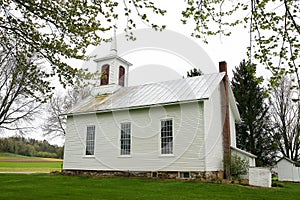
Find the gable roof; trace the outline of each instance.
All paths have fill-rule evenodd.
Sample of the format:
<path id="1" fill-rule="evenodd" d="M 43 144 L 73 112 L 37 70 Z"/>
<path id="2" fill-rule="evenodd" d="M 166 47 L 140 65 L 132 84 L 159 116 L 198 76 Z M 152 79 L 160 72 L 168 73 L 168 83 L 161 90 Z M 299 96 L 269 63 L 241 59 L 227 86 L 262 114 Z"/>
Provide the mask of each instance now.
<path id="1" fill-rule="evenodd" d="M 230 148 L 234 151 L 238 152 L 249 157 L 253 158 L 257 158 L 257 156 L 253 154 L 238 148 L 233 146 L 230 146 Z"/>
<path id="2" fill-rule="evenodd" d="M 112 94 L 97 96 L 91 96 L 75 105 L 72 109 L 68 111 L 67 115 L 72 115 L 85 114 L 99 112 L 104 112 L 128 109 L 132 109 L 152 106 L 183 103 L 208 99 L 220 83 L 225 75 L 225 72 L 220 73 L 208 74 L 200 76 L 181 79 L 149 84 L 127 87 L 122 88 Z"/>
<path id="3" fill-rule="evenodd" d="M 296 164 L 296 162 L 286 157 L 282 157 L 276 162 L 278 163 L 283 160 L 285 160 L 293 164 Z"/>

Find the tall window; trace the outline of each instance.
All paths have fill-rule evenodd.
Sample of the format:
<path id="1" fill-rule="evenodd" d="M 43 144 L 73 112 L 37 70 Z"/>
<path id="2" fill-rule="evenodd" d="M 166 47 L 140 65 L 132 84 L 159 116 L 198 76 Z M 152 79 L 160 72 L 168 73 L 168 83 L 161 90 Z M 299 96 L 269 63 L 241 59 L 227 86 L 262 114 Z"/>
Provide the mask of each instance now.
<path id="1" fill-rule="evenodd" d="M 86 155 L 94 155 L 94 151 L 95 135 L 95 126 L 87 126 L 86 144 Z"/>
<path id="2" fill-rule="evenodd" d="M 125 76 L 125 68 L 122 66 L 120 66 L 119 69 L 119 85 L 123 86 L 124 88 Z"/>
<path id="3" fill-rule="evenodd" d="M 173 124 L 172 120 L 162 120 L 161 123 L 161 154 L 173 154 Z"/>
<path id="4" fill-rule="evenodd" d="M 109 70 L 110 66 L 107 64 L 106 64 L 102 66 L 101 73 L 101 85 L 108 85 L 109 83 Z"/>
<path id="5" fill-rule="evenodd" d="M 121 150 L 120 154 L 123 155 L 130 155 L 131 145 L 131 124 L 129 123 L 121 123 L 121 140 L 120 138 L 121 146 Z"/>

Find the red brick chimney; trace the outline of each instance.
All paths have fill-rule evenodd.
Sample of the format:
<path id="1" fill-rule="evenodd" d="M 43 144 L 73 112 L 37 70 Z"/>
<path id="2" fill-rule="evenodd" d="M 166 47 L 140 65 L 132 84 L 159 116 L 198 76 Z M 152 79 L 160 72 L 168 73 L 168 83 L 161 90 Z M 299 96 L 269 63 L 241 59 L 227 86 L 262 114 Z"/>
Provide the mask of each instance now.
<path id="1" fill-rule="evenodd" d="M 230 122 L 229 103 L 228 90 L 229 84 L 228 80 L 227 67 L 227 63 L 224 61 L 220 62 L 219 63 L 219 72 L 225 72 L 225 75 L 222 81 L 224 86 L 224 97 L 222 101 L 222 105 L 223 109 L 222 110 L 225 115 L 222 115 L 225 117 L 223 127 L 223 139 L 224 161 L 226 160 L 226 162 L 224 162 L 224 174 L 225 178 L 229 178 L 230 176 L 230 166 L 231 158 L 230 160 L 231 155 L 230 148 Z"/>

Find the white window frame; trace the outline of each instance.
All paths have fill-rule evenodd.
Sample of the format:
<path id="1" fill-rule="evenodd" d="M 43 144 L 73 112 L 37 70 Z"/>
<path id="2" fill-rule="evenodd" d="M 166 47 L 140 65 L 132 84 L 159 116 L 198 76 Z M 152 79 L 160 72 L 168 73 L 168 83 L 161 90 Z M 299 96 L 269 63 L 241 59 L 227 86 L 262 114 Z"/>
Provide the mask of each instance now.
<path id="1" fill-rule="evenodd" d="M 84 153 L 85 157 L 94 157 L 95 155 L 95 147 L 96 133 L 96 129 L 95 125 L 87 125 L 86 128 L 86 134 L 85 147 L 85 151 Z M 93 152 L 92 154 L 87 154 L 89 146 L 89 142 L 92 142 Z M 90 128 L 94 128 L 93 138 L 90 138 L 88 130 Z"/>
<path id="2" fill-rule="evenodd" d="M 132 126 L 131 122 L 123 122 L 121 123 L 120 124 L 120 134 L 119 132 L 120 136 L 119 145 L 120 149 L 119 153 L 121 157 L 131 157 L 132 149 Z M 124 125 L 128 125 L 129 123 L 129 130 L 130 130 L 129 134 L 129 138 L 124 138 L 127 140 L 129 139 L 129 153 L 125 153 L 126 152 L 126 148 L 125 148 L 123 153 L 123 151 L 122 138 L 123 140 L 122 135 L 122 126 Z M 127 145 L 128 147 L 128 144 Z"/>
<path id="3" fill-rule="evenodd" d="M 159 130 L 160 137 L 158 138 L 160 139 L 159 142 L 160 155 L 163 156 L 173 156 L 174 154 L 174 118 L 170 118 L 171 117 L 167 118 L 164 118 L 160 119 Z M 171 121 L 172 123 L 172 128 L 171 126 L 172 134 L 172 152 L 168 153 L 163 153 L 162 150 L 163 152 L 162 143 L 162 122 L 165 121 Z"/>

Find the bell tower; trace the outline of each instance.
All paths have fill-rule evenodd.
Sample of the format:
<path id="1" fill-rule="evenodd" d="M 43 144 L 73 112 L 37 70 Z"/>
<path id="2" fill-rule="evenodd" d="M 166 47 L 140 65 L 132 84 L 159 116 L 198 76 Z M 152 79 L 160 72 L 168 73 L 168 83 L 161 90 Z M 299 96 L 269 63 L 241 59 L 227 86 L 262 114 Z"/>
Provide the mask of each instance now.
<path id="1" fill-rule="evenodd" d="M 110 53 L 107 56 L 95 59 L 94 62 L 98 63 L 97 64 L 97 70 L 102 73 L 99 81 L 99 85 L 95 87 L 94 92 L 93 92 L 95 96 L 100 95 L 113 93 L 123 87 L 127 87 L 128 85 L 128 74 L 129 68 L 132 64 L 127 61 L 124 59 L 118 56 L 117 48 L 116 31 L 116 26 L 114 26 L 114 34 L 111 43 Z"/>

